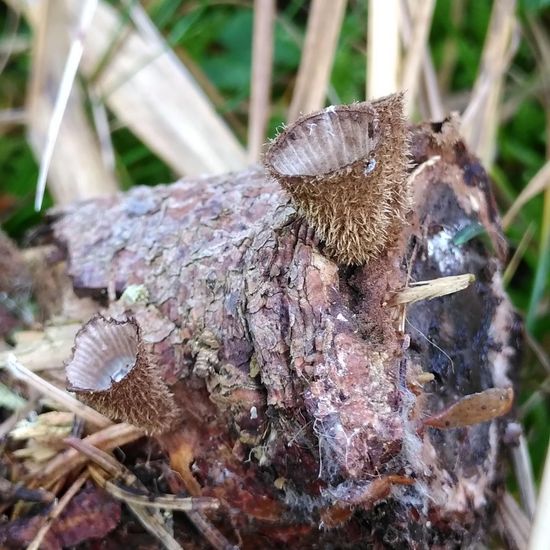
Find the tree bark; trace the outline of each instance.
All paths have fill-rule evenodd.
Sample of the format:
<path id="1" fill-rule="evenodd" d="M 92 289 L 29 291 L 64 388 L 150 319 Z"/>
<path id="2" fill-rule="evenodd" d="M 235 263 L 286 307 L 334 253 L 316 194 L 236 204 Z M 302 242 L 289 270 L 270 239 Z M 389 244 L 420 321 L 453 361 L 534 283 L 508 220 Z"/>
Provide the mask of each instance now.
<path id="1" fill-rule="evenodd" d="M 138 187 L 118 196 L 74 205 L 57 212 L 51 222 L 55 242 L 65 255 L 75 291 L 100 301 L 104 315 L 135 318 L 158 366 L 177 399 L 181 421 L 177 429 L 160 437 L 174 466 L 185 448 L 188 458 L 178 465 L 186 488 L 192 495 L 217 496 L 228 506 L 224 518 L 214 517 L 222 532 L 246 548 L 273 547 L 284 543 L 290 548 L 369 545 L 452 548 L 485 540 L 491 531 L 493 507 L 503 487 L 503 434 L 507 418 L 446 430 L 423 427 L 423 421 L 466 395 L 490 388 L 511 386 L 515 373 L 519 333 L 518 323 L 502 288 L 500 264 L 505 248 L 488 176 L 459 138 L 455 120 L 413 127 L 411 175 L 415 207 L 399 240 L 379 257 L 358 268 L 335 264 L 276 182 L 259 167 L 224 176 L 185 179 L 170 186 Z M 462 292 L 409 306 L 391 306 L 391 296 L 409 282 L 473 272 L 477 282 Z"/>

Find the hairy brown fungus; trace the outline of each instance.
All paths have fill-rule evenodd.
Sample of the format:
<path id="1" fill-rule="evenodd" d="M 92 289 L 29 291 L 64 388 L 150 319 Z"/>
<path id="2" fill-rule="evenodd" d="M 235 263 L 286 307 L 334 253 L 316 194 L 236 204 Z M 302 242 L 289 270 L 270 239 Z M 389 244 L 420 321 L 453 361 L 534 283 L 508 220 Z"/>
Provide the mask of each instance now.
<path id="1" fill-rule="evenodd" d="M 266 168 L 290 194 L 298 210 L 326 244 L 326 252 L 338 262 L 346 264 L 363 264 L 395 242 L 405 221 L 405 216 L 410 207 L 410 195 L 407 184 L 408 148 L 408 133 L 403 114 L 403 95 L 399 93 L 375 101 L 328 107 L 321 111 L 303 116 L 281 133 L 269 148 L 265 158 Z"/>
<path id="2" fill-rule="evenodd" d="M 161 377 L 158 368 L 145 349 L 138 324 L 133 320 L 119 321 L 96 314 L 76 335 L 72 358 L 66 367 L 68 389 L 76 393 L 79 399 L 113 420 L 121 420 L 142 428 L 146 433 L 157 434 L 169 431 L 177 419 L 177 408 L 174 397 Z"/>

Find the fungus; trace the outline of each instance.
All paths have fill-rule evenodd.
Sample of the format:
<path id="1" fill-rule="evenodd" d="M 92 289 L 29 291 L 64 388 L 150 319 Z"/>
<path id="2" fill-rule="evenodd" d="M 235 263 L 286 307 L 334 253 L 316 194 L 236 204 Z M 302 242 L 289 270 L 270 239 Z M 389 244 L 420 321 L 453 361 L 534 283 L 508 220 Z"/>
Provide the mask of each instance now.
<path id="1" fill-rule="evenodd" d="M 407 180 L 408 152 L 408 132 L 403 114 L 403 94 L 399 93 L 374 101 L 331 107 L 302 117 L 282 132 L 271 145 L 265 156 L 265 166 L 270 173 L 290 195 L 296 207 L 326 244 L 326 252 L 338 262 L 346 264 L 362 264 L 379 255 L 396 241 L 405 222 L 405 218 L 411 202 Z"/>
<path id="2" fill-rule="evenodd" d="M 76 336 L 72 359 L 66 366 L 68 390 L 76 393 L 79 399 L 114 420 L 121 420 L 141 428 L 148 434 L 159 434 L 170 430 L 177 418 L 177 407 L 174 397 L 161 377 L 158 367 L 152 360 L 144 345 L 138 324 L 132 318 L 122 322 L 96 315 L 82 327 Z"/>

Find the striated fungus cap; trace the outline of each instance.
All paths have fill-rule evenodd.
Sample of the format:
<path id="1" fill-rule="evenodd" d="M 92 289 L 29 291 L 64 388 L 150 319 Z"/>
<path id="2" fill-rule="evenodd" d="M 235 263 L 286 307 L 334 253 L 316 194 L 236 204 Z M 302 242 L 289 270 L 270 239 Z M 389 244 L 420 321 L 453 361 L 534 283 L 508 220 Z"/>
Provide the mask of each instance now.
<path id="1" fill-rule="evenodd" d="M 403 94 L 399 93 L 375 101 L 330 107 L 302 117 L 283 131 L 270 146 L 265 157 L 266 168 L 290 194 L 298 210 L 325 242 L 328 254 L 338 262 L 346 264 L 362 264 L 377 256 L 396 241 L 405 222 L 405 217 L 411 202 L 410 193 L 407 184 L 408 150 L 408 133 L 403 113 Z"/>
<path id="2" fill-rule="evenodd" d="M 121 420 L 141 428 L 148 434 L 157 434 L 169 431 L 177 419 L 177 408 L 174 397 L 161 377 L 157 365 L 152 362 L 142 340 L 138 324 L 132 318 L 122 322 L 96 315 L 82 327 L 76 336 L 72 359 L 66 366 L 68 390 L 76 393 L 79 399 L 113 420 Z"/>

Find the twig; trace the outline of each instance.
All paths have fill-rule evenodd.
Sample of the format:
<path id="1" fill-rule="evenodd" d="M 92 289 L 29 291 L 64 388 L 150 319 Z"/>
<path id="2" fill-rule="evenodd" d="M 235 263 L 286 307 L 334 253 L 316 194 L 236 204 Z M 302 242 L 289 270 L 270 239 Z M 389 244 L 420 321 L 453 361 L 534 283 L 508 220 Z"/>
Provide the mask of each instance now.
<path id="1" fill-rule="evenodd" d="M 399 0 L 369 0 L 368 7 L 367 73 L 367 89 L 366 93 L 367 99 L 371 99 L 397 92 L 400 57 L 399 48 L 399 19 L 400 15 Z"/>
<path id="2" fill-rule="evenodd" d="M 41 393 L 53 399 L 58 403 L 72 412 L 81 417 L 94 426 L 102 428 L 112 425 L 112 421 L 90 407 L 80 402 L 65 391 L 58 388 L 45 380 L 28 369 L 19 362 L 13 354 L 9 354 L 7 360 L 6 365 L 10 373 L 15 377 L 21 380 Z"/>
<path id="3" fill-rule="evenodd" d="M 27 550 L 38 550 L 44 538 L 48 532 L 56 518 L 60 515 L 71 500 L 76 494 L 88 478 L 88 472 L 84 471 L 73 483 L 61 498 L 47 517 L 44 524 L 43 524 L 34 538 L 27 548 Z"/>
<path id="4" fill-rule="evenodd" d="M 252 69 L 248 140 L 248 147 L 249 161 L 254 162 L 258 161 L 265 138 L 265 133 L 269 115 L 273 49 L 273 33 L 276 8 L 274 0 L 254 0 L 254 13 Z"/>
<path id="5" fill-rule="evenodd" d="M 80 62 L 82 57 L 84 41 L 87 32 L 98 4 L 98 0 L 87 0 L 82 9 L 77 32 L 77 36 L 71 45 L 61 80 L 58 94 L 48 128 L 45 148 L 41 159 L 35 199 L 35 210 L 39 211 L 42 205 L 48 173 L 54 150 L 55 145 L 63 117 Z"/>
<path id="6" fill-rule="evenodd" d="M 312 0 L 308 20 L 304 45 L 296 85 L 288 115 L 288 122 L 292 122 L 298 118 L 301 112 L 305 114 L 322 108 L 324 104 L 335 52 L 347 1 L 348 0 L 334 0 L 330 3 L 323 0 Z"/>

